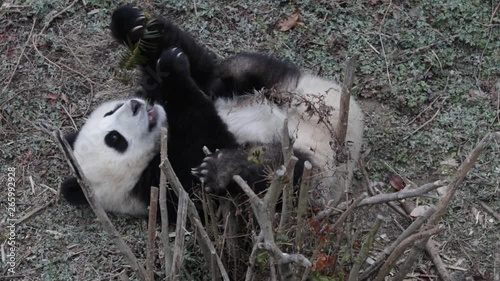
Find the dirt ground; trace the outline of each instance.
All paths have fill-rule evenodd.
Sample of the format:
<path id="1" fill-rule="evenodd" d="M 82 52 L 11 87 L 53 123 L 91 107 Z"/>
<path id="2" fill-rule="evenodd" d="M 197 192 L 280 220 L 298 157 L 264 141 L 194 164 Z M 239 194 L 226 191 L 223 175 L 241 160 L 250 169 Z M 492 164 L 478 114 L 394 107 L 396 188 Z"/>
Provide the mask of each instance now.
<path id="1" fill-rule="evenodd" d="M 166 16 L 189 32 L 221 58 L 242 51 L 255 51 L 273 54 L 318 74 L 341 81 L 344 61 L 355 52 L 361 54 L 353 93 L 360 101 L 366 114 L 365 144 L 366 166 L 372 181 L 386 183 L 386 192 L 394 191 L 387 185 L 389 175 L 397 174 L 418 185 L 451 176 L 473 147 L 487 132 L 500 131 L 500 1 L 431 0 L 411 1 L 366 0 L 361 1 L 327 0 L 295 1 L 165 1 L 141 1 L 140 5 L 147 10 Z M 0 280 L 13 271 L 19 280 L 117 280 L 122 270 L 131 273 L 128 265 L 89 209 L 72 207 L 57 198 L 58 185 L 71 173 L 53 141 L 35 127 L 38 120 L 48 120 L 67 133 L 81 126 L 90 110 L 104 100 L 132 95 L 138 82 L 116 74 L 123 48 L 111 40 L 109 29 L 110 15 L 116 4 L 101 0 L 5 0 L 0 7 L 0 168 L 0 243 L 1 247 Z M 462 184 L 442 222 L 446 230 L 437 237 L 441 256 L 456 280 L 494 280 L 500 276 L 500 221 L 492 215 L 500 213 L 500 146 L 495 141 L 481 157 Z M 380 250 L 409 224 L 388 208 L 373 207 L 360 210 L 355 219 L 359 227 L 368 227 L 366 217 L 382 211 L 385 218 L 376 246 Z M 142 220 L 112 216 L 113 222 L 139 259 L 144 259 L 146 223 Z M 423 255 L 408 280 L 439 280 L 431 262 Z M 299 11 L 298 22 L 288 31 L 280 31 L 280 23 Z M 439 193 L 433 192 L 428 196 L 412 201 L 419 205 L 435 204 Z M 203 267 L 194 250 L 185 254 L 191 268 Z M 15 264 L 9 264 L 11 251 L 8 242 L 15 240 Z M 196 281 L 202 273 L 194 270 L 191 274 Z M 493 213 L 482 207 L 481 202 L 490 207 Z M 16 209 L 7 208 L 13 200 Z"/>

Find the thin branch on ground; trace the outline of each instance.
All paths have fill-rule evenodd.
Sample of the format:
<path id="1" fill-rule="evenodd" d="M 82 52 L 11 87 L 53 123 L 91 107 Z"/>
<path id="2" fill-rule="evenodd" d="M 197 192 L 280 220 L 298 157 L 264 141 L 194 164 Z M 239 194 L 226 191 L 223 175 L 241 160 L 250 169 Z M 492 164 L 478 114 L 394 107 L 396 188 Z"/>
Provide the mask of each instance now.
<path id="1" fill-rule="evenodd" d="M 150 200 L 149 210 L 148 225 L 147 245 L 146 260 L 146 276 L 148 281 L 154 281 L 154 262 L 156 254 L 155 240 L 156 232 L 157 204 L 158 206 L 158 188 L 153 186 L 151 187 Z"/>
<path id="2" fill-rule="evenodd" d="M 306 268 L 311 267 L 311 262 L 301 254 L 291 254 L 283 253 L 275 243 L 271 217 L 270 215 L 274 213 L 275 205 L 280 190 L 280 186 L 279 182 L 282 181 L 286 173 L 286 168 L 283 166 L 274 172 L 273 179 L 264 199 L 260 199 L 255 193 L 241 177 L 237 175 L 233 176 L 233 180 L 238 184 L 249 198 L 250 203 L 255 216 L 260 227 L 260 232 L 263 238 L 263 242 L 258 244 L 258 249 L 263 249 L 268 251 L 274 259 L 277 265 L 283 280 L 295 280 L 296 276 L 290 267 L 290 263 L 297 263 Z"/>
<path id="3" fill-rule="evenodd" d="M 423 185 L 414 189 L 404 189 L 394 193 L 385 194 L 381 194 L 366 198 L 361 201 L 357 207 L 385 203 L 390 201 L 394 201 L 412 197 L 416 197 L 443 186 L 447 183 L 443 180 L 439 180 L 434 182 Z M 340 204 L 336 208 L 332 208 L 324 210 L 318 213 L 315 218 L 319 220 L 338 212 L 346 209 L 347 203 L 344 202 Z"/>
<path id="4" fill-rule="evenodd" d="M 484 202 L 483 201 L 479 201 L 479 202 L 483 209 L 489 213 L 494 217 L 500 222 L 500 213 L 497 212 L 490 207 Z"/>
<path id="5" fill-rule="evenodd" d="M 365 191 L 366 190 L 369 192 L 370 196 L 374 196 L 382 193 L 379 189 L 374 186 L 371 181 L 368 173 L 364 164 L 364 162 L 361 158 L 359 161 L 359 168 L 363 175 L 365 187 Z M 404 210 L 399 206 L 394 203 L 396 202 L 386 202 L 386 204 L 396 212 L 408 220 L 408 216 Z"/>
<path id="6" fill-rule="evenodd" d="M 34 209 L 26 214 L 22 217 L 16 220 L 15 224 L 18 225 L 31 218 L 42 210 L 43 210 L 52 204 L 58 199 L 56 198 Z"/>
<path id="7" fill-rule="evenodd" d="M 346 66 L 344 72 L 344 80 L 342 84 L 340 101 L 339 112 L 339 118 L 336 125 L 335 130 L 337 138 L 337 149 L 336 158 L 337 163 L 344 163 L 347 161 L 346 144 L 346 138 L 348 126 L 349 107 L 350 105 L 351 92 L 354 79 L 354 74 L 359 56 L 357 53 L 347 60 Z"/>
<path id="8" fill-rule="evenodd" d="M 465 177 L 470 169 L 473 167 L 479 157 L 486 147 L 488 147 L 493 140 L 496 139 L 500 141 L 500 131 L 495 133 L 488 133 L 476 146 L 471 152 L 468 156 L 459 167 L 457 171 L 451 180 L 447 187 L 446 192 L 441 198 L 437 205 L 436 209 L 436 213 L 430 218 L 429 225 L 433 226 L 438 224 L 441 218 L 447 209 L 458 187 Z"/>
<path id="9" fill-rule="evenodd" d="M 2 88 L 2 93 L 4 93 L 5 94 L 12 80 L 12 79 L 17 71 L 19 65 L 21 60 L 24 55 L 25 50 L 30 41 L 30 40 L 32 37 L 33 32 L 36 22 L 36 17 L 33 17 L 33 21 L 31 29 L 27 39 L 16 62 L 16 64 L 3 89 Z"/>
<path id="10" fill-rule="evenodd" d="M 117 247 L 126 258 L 130 266 L 136 273 L 139 279 L 139 280 L 146 281 L 146 274 L 145 270 L 114 226 L 101 205 L 96 199 L 94 194 L 88 183 L 88 180 L 81 170 L 81 168 L 76 160 L 70 145 L 69 145 L 61 131 L 51 124 L 45 121 L 41 121 L 39 124 L 39 128 L 44 132 L 52 136 L 63 154 L 77 179 L 86 198 L 91 208 L 101 223 L 103 227 L 111 237 L 115 243 Z"/>
<path id="11" fill-rule="evenodd" d="M 488 147 L 494 139 L 500 140 L 500 132 L 486 134 L 483 138 L 469 154 L 459 167 L 448 185 L 447 184 L 446 192 L 440 199 L 436 206 L 436 210 L 429 219 L 429 222 L 425 225 L 428 229 L 437 225 L 446 211 L 458 187 L 465 177 L 470 169 L 473 167 L 479 157 L 486 147 Z M 417 256 L 425 249 L 429 237 L 424 237 L 415 242 L 401 270 L 399 271 L 397 276 L 404 277 L 411 269 Z"/>
<path id="12" fill-rule="evenodd" d="M 441 110 L 441 108 L 438 108 L 438 109 L 432 117 L 421 125 L 416 129 L 408 135 L 401 140 L 404 141 L 410 138 L 411 137 L 419 131 L 426 126 L 436 118 L 439 114 Z M 450 97 L 448 96 L 446 97 L 444 97 L 441 102 L 441 103 L 445 104 L 443 103 Z"/>
<path id="13" fill-rule="evenodd" d="M 365 262 L 369 254 L 374 241 L 375 241 L 375 237 L 381 225 L 382 219 L 381 215 L 377 217 L 368 236 L 366 238 L 358 255 L 354 260 L 354 263 L 351 269 L 348 281 L 359 281 L 359 272 L 362 266 Z"/>
<path id="14" fill-rule="evenodd" d="M 169 222 L 167 204 L 167 181 L 165 173 L 160 173 L 159 192 L 159 202 L 161 221 L 161 236 L 163 245 L 164 255 L 165 255 L 164 260 L 165 276 L 170 276 L 173 257 L 173 255 L 170 244 L 169 235 Z M 162 127 L 160 136 L 161 148 L 160 155 L 161 153 L 161 159 L 165 159 L 167 156 L 167 138 L 168 132 L 166 128 Z"/>
<path id="15" fill-rule="evenodd" d="M 215 258 L 221 274 L 224 281 L 228 281 L 230 280 L 226 270 L 210 239 L 203 226 L 197 210 L 192 200 L 187 195 L 187 204 L 188 217 L 195 228 L 196 234 L 198 236 L 200 243 L 200 247 L 203 254 L 207 263 L 207 267 L 210 268 L 210 259 Z M 167 157 L 162 159 L 160 166 L 161 170 L 166 176 L 169 180 L 170 185 L 173 189 L 179 198 L 181 193 L 186 193 L 181 184 L 172 167 L 170 162 Z"/>
<path id="16" fill-rule="evenodd" d="M 307 213 L 309 200 L 309 191 L 311 184 L 311 180 L 312 166 L 309 161 L 305 161 L 302 176 L 297 207 L 297 221 L 296 236 L 295 245 L 298 250 L 302 249 L 304 237 L 304 233 L 306 229 L 305 224 L 305 217 Z"/>
<path id="17" fill-rule="evenodd" d="M 423 238 L 427 238 L 437 234 L 444 230 L 438 226 L 434 227 L 434 228 L 414 234 L 410 236 L 401 242 L 394 250 L 389 256 L 380 270 L 374 281 L 383 281 L 395 264 L 398 259 L 411 244 L 418 240 Z"/>
<path id="18" fill-rule="evenodd" d="M 289 134 L 288 123 L 288 119 L 285 119 L 283 124 L 282 131 L 281 141 L 283 157 L 283 162 L 286 168 L 287 173 L 282 195 L 282 206 L 280 222 L 278 228 L 278 233 L 283 233 L 290 228 L 293 204 L 294 173 L 294 169 L 298 159 L 297 157 L 293 156 L 293 145 L 294 141 Z"/>
<path id="19" fill-rule="evenodd" d="M 387 258 L 396 248 L 400 244 L 407 238 L 418 230 L 427 220 L 435 211 L 435 207 L 431 206 L 428 210 L 425 211 L 423 215 L 418 218 L 402 233 L 398 237 L 391 245 L 385 248 L 377 257 L 374 263 L 367 268 L 363 273 L 360 278 L 360 280 L 364 280 L 373 275 L 383 263 Z"/>
<path id="20" fill-rule="evenodd" d="M 437 241 L 436 242 L 431 239 L 430 238 L 426 244 L 426 250 L 428 254 L 433 262 L 438 272 L 438 273 L 443 281 L 450 281 L 452 280 L 450 275 L 446 267 L 439 254 Z"/>
<path id="21" fill-rule="evenodd" d="M 42 29 L 39 33 L 39 34 L 43 34 L 48 27 L 52 22 L 54 20 L 59 16 L 68 10 L 78 2 L 81 0 L 75 0 L 67 6 L 65 8 L 58 12 L 49 19 L 44 25 Z"/>
<path id="22" fill-rule="evenodd" d="M 176 236 L 174 244 L 173 257 L 172 271 L 169 280 L 178 280 L 180 277 L 180 273 L 182 268 L 184 257 L 184 246 L 186 227 L 187 216 L 188 200 L 188 196 L 187 192 L 180 192 L 179 195 L 177 211 L 176 230 Z"/>

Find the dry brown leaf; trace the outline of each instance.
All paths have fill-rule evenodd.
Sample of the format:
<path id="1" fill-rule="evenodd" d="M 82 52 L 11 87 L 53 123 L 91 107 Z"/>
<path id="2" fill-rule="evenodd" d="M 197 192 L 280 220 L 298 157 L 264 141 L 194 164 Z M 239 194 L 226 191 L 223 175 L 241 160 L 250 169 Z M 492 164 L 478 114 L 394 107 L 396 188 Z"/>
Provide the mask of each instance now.
<path id="1" fill-rule="evenodd" d="M 285 20 L 279 24 L 280 31 L 282 31 L 284 32 L 289 30 L 295 26 L 299 17 L 299 12 L 295 12 L 291 17 L 286 20 Z"/>
<path id="2" fill-rule="evenodd" d="M 403 179 L 399 176 L 395 174 L 391 174 L 388 176 L 388 180 L 390 184 L 395 190 L 399 191 L 405 188 L 406 184 Z"/>
<path id="3" fill-rule="evenodd" d="M 50 93 L 46 95 L 46 98 L 52 100 L 56 100 L 60 97 L 58 95 L 51 93 Z"/>

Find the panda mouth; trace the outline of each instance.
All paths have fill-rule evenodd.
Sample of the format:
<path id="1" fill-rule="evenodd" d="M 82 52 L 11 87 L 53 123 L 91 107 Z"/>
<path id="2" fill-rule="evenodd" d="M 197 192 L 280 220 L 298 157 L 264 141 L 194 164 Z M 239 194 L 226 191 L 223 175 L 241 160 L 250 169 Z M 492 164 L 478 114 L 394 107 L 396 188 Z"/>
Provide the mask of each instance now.
<path id="1" fill-rule="evenodd" d="M 154 107 L 148 104 L 147 109 L 146 107 L 147 111 L 148 127 L 150 131 L 156 126 L 158 117 L 158 114 Z"/>

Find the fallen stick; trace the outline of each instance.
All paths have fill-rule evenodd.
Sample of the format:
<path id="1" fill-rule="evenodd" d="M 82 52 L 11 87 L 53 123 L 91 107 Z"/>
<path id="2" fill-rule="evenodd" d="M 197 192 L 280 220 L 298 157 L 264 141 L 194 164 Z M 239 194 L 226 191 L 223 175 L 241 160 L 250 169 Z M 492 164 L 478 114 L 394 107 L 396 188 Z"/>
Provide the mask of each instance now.
<path id="1" fill-rule="evenodd" d="M 430 238 L 426 244 L 426 250 L 431 259 L 436 267 L 438 273 L 443 281 L 451 281 L 452 279 L 446 267 L 439 254 L 437 242 L 436 242 L 431 239 Z"/>
<path id="2" fill-rule="evenodd" d="M 381 194 L 366 198 L 361 201 L 357 207 L 362 207 L 360 206 L 379 204 L 388 202 L 412 197 L 416 197 L 438 188 L 446 184 L 446 181 L 440 180 L 434 182 L 423 185 L 414 189 L 404 189 L 400 191 L 393 193 L 385 194 Z M 322 219 L 335 213 L 339 211 L 345 210 L 347 207 L 347 203 L 344 202 L 340 204 L 335 208 L 332 208 L 324 210 L 318 213 L 315 218 L 318 219 Z"/>
<path id="3" fill-rule="evenodd" d="M 427 229 L 437 225 L 446 211 L 458 187 L 486 147 L 495 139 L 500 140 L 500 132 L 488 133 L 483 138 L 469 154 L 459 167 L 447 187 L 446 192 L 440 199 L 436 206 L 436 210 L 429 219 L 428 223 L 426 225 Z M 412 266 L 415 262 L 416 258 L 423 249 L 425 249 L 429 237 L 423 237 L 414 243 L 402 268 L 398 273 L 396 277 L 402 279 L 410 271 Z"/>
<path id="4" fill-rule="evenodd" d="M 156 254 L 155 253 L 155 245 L 156 223 L 157 214 L 158 196 L 158 188 L 153 186 L 151 187 L 150 200 L 149 214 L 148 221 L 148 229 L 147 244 L 146 261 L 146 265 L 147 281 L 154 281 L 154 262 Z"/>
<path id="5" fill-rule="evenodd" d="M 210 259 L 215 258 L 221 274 L 224 281 L 228 281 L 230 280 L 226 270 L 220 258 L 216 252 L 215 248 L 210 240 L 208 235 L 204 227 L 201 222 L 198 212 L 192 200 L 187 195 L 187 205 L 188 217 L 196 229 L 196 233 L 199 239 L 200 243 L 200 247 L 205 258 L 207 263 L 207 266 L 210 267 Z M 179 198 L 181 193 L 186 193 L 182 186 L 171 165 L 168 158 L 163 158 L 161 163 L 160 168 L 169 180 L 170 185 L 173 189 Z"/>
<path id="6" fill-rule="evenodd" d="M 428 238 L 439 233 L 444 230 L 438 226 L 434 227 L 434 228 L 414 234 L 402 241 L 394 250 L 389 256 L 380 270 L 374 281 L 383 281 L 385 277 L 389 274 L 390 271 L 394 266 L 397 260 L 411 244 L 418 240 L 422 238 Z"/>
<path id="7" fill-rule="evenodd" d="M 146 281 L 146 273 L 144 269 L 112 223 L 101 205 L 96 199 L 94 194 L 88 183 L 88 180 L 81 170 L 81 168 L 76 160 L 70 145 L 68 143 L 60 130 L 51 124 L 45 121 L 40 121 L 38 124 L 40 129 L 53 137 L 67 161 L 79 183 L 84 194 L 91 208 L 92 209 L 105 230 L 111 237 L 117 247 L 126 258 L 130 266 L 136 273 L 139 279 L 143 281 Z"/>
<path id="8" fill-rule="evenodd" d="M 160 173 L 159 192 L 159 202 L 161 221 L 161 236 L 163 244 L 164 256 L 165 254 L 164 260 L 165 276 L 170 276 L 173 257 L 172 251 L 170 246 L 169 233 L 169 222 L 167 204 L 167 181 L 165 173 Z M 161 144 L 161 159 L 167 158 L 167 136 L 168 132 L 166 128 L 163 127 L 161 130 L 160 140 Z"/>

